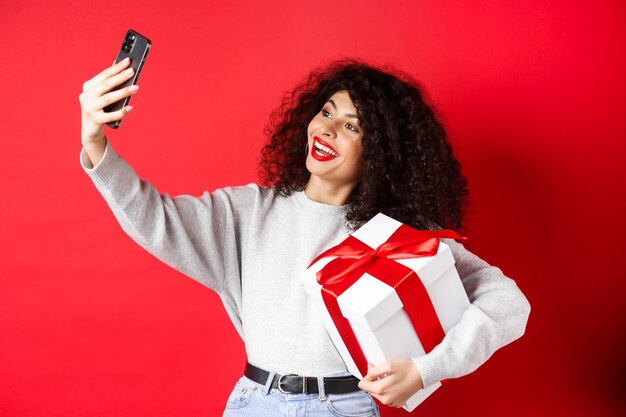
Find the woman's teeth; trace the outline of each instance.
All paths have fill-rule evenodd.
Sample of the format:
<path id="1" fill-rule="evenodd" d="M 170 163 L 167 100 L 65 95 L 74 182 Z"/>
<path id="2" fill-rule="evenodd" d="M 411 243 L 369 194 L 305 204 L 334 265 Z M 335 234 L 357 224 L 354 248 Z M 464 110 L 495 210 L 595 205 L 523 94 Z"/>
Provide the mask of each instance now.
<path id="1" fill-rule="evenodd" d="M 316 153 L 321 156 L 338 156 L 338 154 L 334 151 L 327 147 L 322 145 L 317 142 L 313 142 L 316 149 Z"/>

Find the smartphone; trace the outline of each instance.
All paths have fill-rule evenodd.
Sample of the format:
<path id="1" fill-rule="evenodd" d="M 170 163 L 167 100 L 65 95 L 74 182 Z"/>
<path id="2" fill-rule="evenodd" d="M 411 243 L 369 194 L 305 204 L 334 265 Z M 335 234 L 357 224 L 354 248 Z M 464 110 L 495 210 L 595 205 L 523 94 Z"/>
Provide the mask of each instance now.
<path id="1" fill-rule="evenodd" d="M 125 88 L 137 83 L 140 74 L 145 62 L 147 56 L 151 47 L 151 41 L 146 37 L 131 29 L 126 34 L 121 48 L 115 61 L 117 63 L 128 57 L 130 58 L 130 67 L 134 68 L 134 75 L 135 76 L 110 91 L 115 91 Z M 130 99 L 130 96 L 106 106 L 103 110 L 106 112 L 111 112 L 119 110 L 127 106 Z M 110 128 L 118 128 L 122 120 L 106 123 Z"/>

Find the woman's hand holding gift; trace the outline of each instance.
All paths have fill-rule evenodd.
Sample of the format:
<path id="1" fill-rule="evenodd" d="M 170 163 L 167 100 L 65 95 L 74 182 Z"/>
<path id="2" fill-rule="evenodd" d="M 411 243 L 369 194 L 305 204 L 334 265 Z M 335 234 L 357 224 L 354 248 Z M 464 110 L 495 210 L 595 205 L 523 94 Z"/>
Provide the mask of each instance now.
<path id="1" fill-rule="evenodd" d="M 409 398 L 423 388 L 423 382 L 419 371 L 413 360 L 409 359 L 394 359 L 375 366 L 368 362 L 368 373 L 359 383 L 359 388 L 370 393 L 375 398 L 385 405 L 398 408 L 403 406 Z"/>

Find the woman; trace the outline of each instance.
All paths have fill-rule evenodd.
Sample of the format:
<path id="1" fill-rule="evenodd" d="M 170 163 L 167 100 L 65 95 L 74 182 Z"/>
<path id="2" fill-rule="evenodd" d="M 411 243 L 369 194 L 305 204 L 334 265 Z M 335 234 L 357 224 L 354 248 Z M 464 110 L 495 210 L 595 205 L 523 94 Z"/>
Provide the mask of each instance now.
<path id="1" fill-rule="evenodd" d="M 461 229 L 468 190 L 443 128 L 418 84 L 407 76 L 378 69 L 355 60 L 343 60 L 312 74 L 289 94 L 270 119 L 268 144 L 263 148 L 262 177 L 267 186 L 250 185 L 205 192 L 201 197 L 160 195 L 152 185 L 138 178 L 132 167 L 119 156 L 104 137 L 103 123 L 124 118 L 132 108 L 104 114 L 104 106 L 138 92 L 136 87 L 110 91 L 133 75 L 125 71 L 128 61 L 114 65 L 85 83 L 80 98 L 82 113 L 82 163 L 127 234 L 161 260 L 217 292 L 245 344 L 248 357 L 245 373 L 231 394 L 224 415 L 286 415 L 300 408 L 310 415 L 378 416 L 378 409 L 371 397 L 397 408 L 419 390 L 441 380 L 462 376 L 476 369 L 498 349 L 523 335 L 530 308 L 524 296 L 510 279 L 454 241 L 447 241 L 455 255 L 456 265 L 471 302 L 461 321 L 432 352 L 417 358 L 399 358 L 371 367 L 363 381 L 350 376 L 297 279 L 315 256 L 342 241 L 350 232 L 380 212 L 419 229 L 447 228 Z"/>

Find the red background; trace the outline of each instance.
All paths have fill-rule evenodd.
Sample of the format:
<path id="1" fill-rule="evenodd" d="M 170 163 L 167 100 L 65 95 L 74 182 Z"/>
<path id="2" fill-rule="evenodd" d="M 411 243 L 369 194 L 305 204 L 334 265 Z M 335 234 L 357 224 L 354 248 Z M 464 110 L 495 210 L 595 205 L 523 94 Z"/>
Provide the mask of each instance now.
<path id="1" fill-rule="evenodd" d="M 419 407 L 419 415 L 509 416 L 554 416 L 623 415 L 626 367 L 623 257 L 626 203 L 622 171 L 625 165 L 626 7 L 622 1 L 342 1 L 338 2 L 144 1 L 72 2 L 24 0 L 0 3 L 1 86 L 0 215 L 0 416 L 178 416 L 221 415 L 227 396 L 245 361 L 244 349 L 215 294 L 152 258 L 125 235 L 79 165 L 80 123 L 78 96 L 84 82 L 112 62 L 126 29 L 133 28 L 153 39 L 153 48 L 140 81 L 141 91 L 132 101 L 136 108 L 118 131 L 108 133 L 119 152 L 162 191 L 199 195 L 203 190 L 254 182 L 265 122 L 282 95 L 314 67 L 346 55 L 398 66 L 423 82 L 443 115 L 470 184 L 474 209 L 468 218 L 469 248 L 515 279 L 533 306 L 525 337 L 500 351 L 475 373 L 450 383 Z M 383 416 L 402 416 L 405 411 L 384 411 Z"/>

